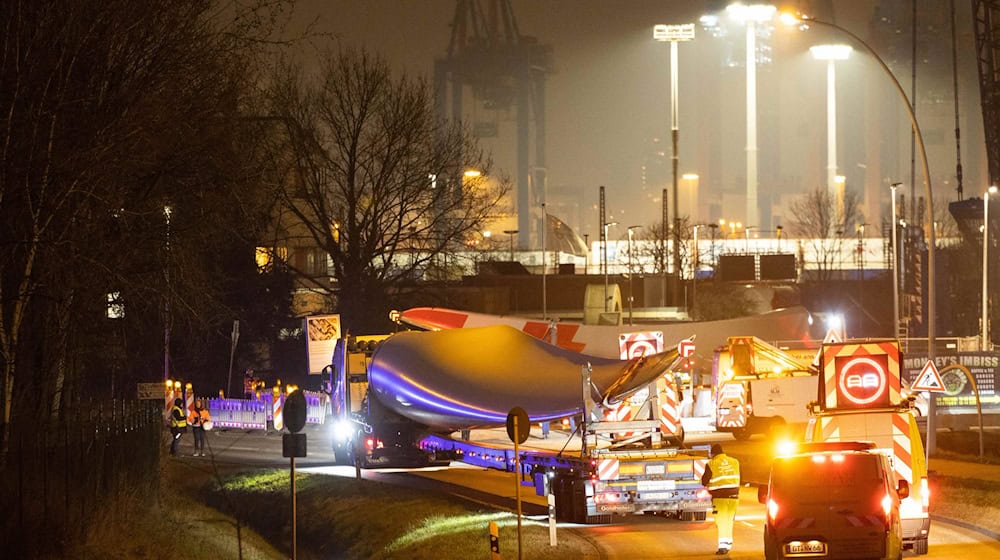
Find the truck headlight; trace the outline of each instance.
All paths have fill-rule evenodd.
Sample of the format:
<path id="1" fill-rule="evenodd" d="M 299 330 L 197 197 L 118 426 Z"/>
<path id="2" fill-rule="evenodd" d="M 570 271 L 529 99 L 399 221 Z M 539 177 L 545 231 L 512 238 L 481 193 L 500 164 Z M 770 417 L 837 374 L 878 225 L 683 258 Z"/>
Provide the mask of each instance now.
<path id="1" fill-rule="evenodd" d="M 352 434 L 352 429 L 351 424 L 348 420 L 340 419 L 333 423 L 333 436 L 335 440 L 341 442 L 349 440 Z"/>

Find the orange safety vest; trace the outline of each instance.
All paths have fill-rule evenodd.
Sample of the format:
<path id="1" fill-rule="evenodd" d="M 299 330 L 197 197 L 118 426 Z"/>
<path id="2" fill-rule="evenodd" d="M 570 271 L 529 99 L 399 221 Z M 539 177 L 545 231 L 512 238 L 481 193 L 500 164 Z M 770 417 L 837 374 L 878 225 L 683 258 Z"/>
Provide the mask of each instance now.
<path id="1" fill-rule="evenodd" d="M 202 427 L 206 421 L 210 421 L 210 415 L 208 409 L 194 409 L 191 414 L 189 418 L 189 422 L 195 427 Z"/>

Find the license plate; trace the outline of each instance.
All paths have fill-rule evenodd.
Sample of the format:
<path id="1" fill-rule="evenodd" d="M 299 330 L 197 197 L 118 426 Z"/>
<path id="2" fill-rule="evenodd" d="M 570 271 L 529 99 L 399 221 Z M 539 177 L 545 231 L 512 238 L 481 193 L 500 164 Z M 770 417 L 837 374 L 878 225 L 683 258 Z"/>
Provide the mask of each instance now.
<path id="1" fill-rule="evenodd" d="M 826 544 L 818 541 L 811 541 L 805 542 L 793 541 L 785 545 L 786 554 L 825 554 L 826 550 Z"/>

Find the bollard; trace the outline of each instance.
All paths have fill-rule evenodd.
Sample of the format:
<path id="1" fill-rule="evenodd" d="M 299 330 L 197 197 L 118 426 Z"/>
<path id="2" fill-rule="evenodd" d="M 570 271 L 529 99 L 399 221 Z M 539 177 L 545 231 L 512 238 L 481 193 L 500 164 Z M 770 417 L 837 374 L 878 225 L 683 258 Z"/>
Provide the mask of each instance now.
<path id="1" fill-rule="evenodd" d="M 501 556 L 499 546 L 498 524 L 494 521 L 489 522 L 489 538 L 491 554 L 491 560 L 500 560 Z"/>

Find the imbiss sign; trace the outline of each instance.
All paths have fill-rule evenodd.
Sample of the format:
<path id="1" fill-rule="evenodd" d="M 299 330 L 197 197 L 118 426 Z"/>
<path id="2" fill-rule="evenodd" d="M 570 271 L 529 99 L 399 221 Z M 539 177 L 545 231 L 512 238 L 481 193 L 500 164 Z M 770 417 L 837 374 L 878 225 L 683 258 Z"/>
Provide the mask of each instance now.
<path id="1" fill-rule="evenodd" d="M 935 394 L 938 413 L 976 413 L 976 404 L 974 391 L 964 372 L 953 366 L 957 364 L 969 370 L 973 377 L 980 394 L 983 411 L 995 412 L 1000 410 L 1000 395 L 997 390 L 1000 385 L 1000 354 L 992 352 L 961 352 L 935 356 L 934 363 L 940 374 L 944 387 L 944 392 Z M 908 354 L 903 361 L 903 377 L 911 384 L 916 380 L 928 358 L 924 355 Z"/>

